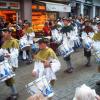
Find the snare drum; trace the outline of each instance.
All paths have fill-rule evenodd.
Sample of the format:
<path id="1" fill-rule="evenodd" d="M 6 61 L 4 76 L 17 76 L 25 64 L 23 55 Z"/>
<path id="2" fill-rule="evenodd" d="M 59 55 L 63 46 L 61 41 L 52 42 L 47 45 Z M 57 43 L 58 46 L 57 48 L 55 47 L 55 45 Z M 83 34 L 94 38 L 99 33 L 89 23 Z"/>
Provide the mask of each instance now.
<path id="1" fill-rule="evenodd" d="M 54 94 L 54 92 L 52 88 L 48 82 L 45 76 L 43 76 L 39 78 L 32 82 L 27 85 L 26 86 L 28 92 L 32 95 L 34 95 L 36 93 L 41 93 L 45 96 L 49 98 L 53 96 Z"/>
<path id="2" fill-rule="evenodd" d="M 4 62 L 0 62 L 0 82 L 4 82 L 6 80 L 15 76 L 15 74 L 12 70 L 11 67 L 7 61 L 2 61 Z"/>
<path id="3" fill-rule="evenodd" d="M 53 42 L 57 43 L 61 43 L 62 39 L 62 34 L 60 33 L 55 29 L 56 30 L 52 30 L 52 37 L 51 37 L 53 41 Z"/>
<path id="4" fill-rule="evenodd" d="M 26 41 L 28 40 L 23 38 L 21 39 L 20 40 L 20 46 L 21 50 L 28 50 L 30 47 L 31 49 L 31 47 L 28 41 Z"/>
<path id="5" fill-rule="evenodd" d="M 96 52 L 95 51 L 94 55 L 97 63 L 100 63 L 100 50 Z"/>
<path id="6" fill-rule="evenodd" d="M 73 49 L 68 47 L 67 44 L 61 44 L 58 48 L 58 50 L 57 50 L 59 54 L 60 55 L 64 57 L 68 56 L 69 55 L 73 52 L 75 51 Z"/>

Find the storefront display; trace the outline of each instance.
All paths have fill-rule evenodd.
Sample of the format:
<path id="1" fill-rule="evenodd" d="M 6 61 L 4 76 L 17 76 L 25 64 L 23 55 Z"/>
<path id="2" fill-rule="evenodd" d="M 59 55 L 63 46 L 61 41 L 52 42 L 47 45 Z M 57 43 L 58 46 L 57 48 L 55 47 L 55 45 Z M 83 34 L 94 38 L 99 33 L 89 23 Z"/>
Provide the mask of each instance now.
<path id="1" fill-rule="evenodd" d="M 16 11 L 8 10 L 4 10 L 0 11 L 0 17 L 6 20 L 6 21 L 13 22 L 11 21 L 16 21 Z"/>
<path id="2" fill-rule="evenodd" d="M 42 30 L 44 26 L 45 21 L 46 23 L 47 17 L 46 12 L 32 12 L 32 23 L 34 31 L 37 32 L 42 31 Z"/>
<path id="3" fill-rule="evenodd" d="M 32 22 L 33 28 L 35 32 L 42 32 L 45 22 L 49 20 L 52 21 L 56 20 L 57 16 L 58 13 L 54 12 L 50 12 L 48 11 L 47 13 L 46 8 L 46 6 L 42 4 L 43 5 L 39 4 L 33 4 L 32 7 Z"/>
<path id="4" fill-rule="evenodd" d="M 38 32 L 42 31 L 43 27 L 44 27 L 44 24 L 47 20 L 46 8 L 45 5 L 37 4 L 33 4 L 32 7 L 32 23 L 34 31 L 34 32 Z"/>
<path id="5" fill-rule="evenodd" d="M 17 20 L 18 16 L 17 17 L 18 13 L 17 15 L 19 8 L 20 10 L 20 3 L 18 2 L 10 2 L 0 1 L 0 17 L 6 20 L 7 21 L 12 22 Z"/>

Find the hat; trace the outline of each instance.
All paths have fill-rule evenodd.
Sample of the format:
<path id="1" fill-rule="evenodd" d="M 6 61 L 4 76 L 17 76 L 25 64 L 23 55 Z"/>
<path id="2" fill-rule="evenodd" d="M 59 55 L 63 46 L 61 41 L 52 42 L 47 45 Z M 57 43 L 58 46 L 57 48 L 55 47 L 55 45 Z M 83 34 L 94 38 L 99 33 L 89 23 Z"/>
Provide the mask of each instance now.
<path id="1" fill-rule="evenodd" d="M 64 16 L 63 20 L 70 21 L 70 19 L 65 17 Z"/>
<path id="2" fill-rule="evenodd" d="M 30 25 L 31 23 L 29 21 L 25 21 L 24 24 L 26 24 Z"/>
<path id="3" fill-rule="evenodd" d="M 47 44 L 49 40 L 48 39 L 43 37 L 44 38 L 39 39 L 38 42 L 39 44 L 44 43 L 46 43 Z"/>

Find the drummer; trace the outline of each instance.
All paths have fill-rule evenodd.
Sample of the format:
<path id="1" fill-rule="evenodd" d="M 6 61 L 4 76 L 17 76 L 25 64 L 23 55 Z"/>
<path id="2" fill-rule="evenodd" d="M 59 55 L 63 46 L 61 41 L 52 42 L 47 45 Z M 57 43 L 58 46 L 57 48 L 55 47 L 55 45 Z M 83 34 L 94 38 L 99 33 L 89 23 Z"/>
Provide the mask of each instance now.
<path id="1" fill-rule="evenodd" d="M 65 32 L 67 36 L 69 39 L 68 34 L 69 33 L 74 30 L 73 29 L 73 28 L 71 24 L 70 19 L 64 18 L 63 19 L 64 25 L 61 30 L 61 31 L 64 35 Z M 67 63 L 67 67 L 69 67 L 63 72 L 68 73 L 72 73 L 73 71 L 72 62 L 71 64 L 71 59 L 70 55 L 66 57 L 64 57 L 64 59 Z"/>
<path id="2" fill-rule="evenodd" d="M 5 49 L 7 49 L 9 53 L 10 57 L 9 55 L 10 59 L 8 59 L 10 63 L 10 64 L 13 68 L 14 72 L 18 67 L 18 55 L 19 47 L 18 40 L 12 37 L 11 34 L 13 31 L 13 30 L 9 28 L 5 28 L 1 31 L 3 31 L 3 39 L 4 43 L 2 44 L 2 48 Z"/>
<path id="3" fill-rule="evenodd" d="M 28 42 L 30 44 L 30 47 L 33 44 L 33 39 L 35 37 L 35 34 L 32 27 L 31 27 L 31 23 L 29 21 L 25 21 L 25 23 L 24 23 L 24 28 L 23 28 L 23 31 L 24 33 L 27 37 Z M 22 53 L 28 56 L 28 59 L 27 59 L 27 57 L 23 57 L 24 59 L 27 59 L 29 61 L 27 62 L 29 64 L 29 63 L 32 63 L 32 52 L 31 49 L 29 48 L 29 50 L 25 50 L 23 51 L 24 53 Z M 25 53 L 26 53 L 26 54 Z M 24 55 L 23 56 L 24 56 Z"/>
<path id="4" fill-rule="evenodd" d="M 90 24 L 92 23 L 88 20 L 86 22 L 85 20 L 85 25 L 83 31 L 82 30 L 82 35 L 81 36 L 83 40 L 87 38 L 85 37 L 89 37 L 91 40 L 94 34 L 94 31 Z M 84 47 L 84 55 L 87 59 L 87 63 L 85 65 L 86 67 L 90 67 L 91 65 L 91 46 L 89 50 L 87 47 Z"/>
<path id="5" fill-rule="evenodd" d="M 52 49 L 48 47 L 47 42 L 48 44 L 48 39 L 44 38 L 43 38 L 38 41 L 40 50 L 35 57 L 36 60 L 39 60 L 43 62 L 45 70 L 49 68 L 49 69 L 53 69 L 50 71 L 45 73 L 46 76 L 51 85 L 54 86 L 55 81 L 56 79 L 56 75 L 55 74 L 59 69 L 60 71 L 60 63 L 55 53 Z M 37 72 L 37 69 L 33 69 L 33 73 L 32 71 L 33 76 L 35 76 L 40 73 Z M 52 59 L 52 61 L 49 60 Z"/>
<path id="6" fill-rule="evenodd" d="M 4 28 L 3 31 L 3 35 L 4 43 L 2 44 L 2 48 L 8 50 L 9 54 L 7 55 L 6 56 L 7 59 L 9 59 L 12 54 L 12 52 L 10 52 L 11 47 L 12 48 L 16 48 L 14 49 L 18 50 L 18 46 L 19 48 L 17 40 L 11 37 L 13 36 L 11 36 L 12 30 L 8 28 Z M 8 97 L 7 100 L 17 100 L 18 96 L 18 93 L 16 89 L 15 83 L 15 79 L 13 77 L 5 81 L 6 85 L 10 88 L 11 88 L 11 93 L 12 91 L 11 96 Z M 12 66 L 14 69 L 14 71 L 16 67 L 17 68 L 16 66 Z M 15 51 L 14 50 L 14 52 L 15 52 Z M 16 56 L 16 53 L 15 54 Z"/>
<path id="7" fill-rule="evenodd" d="M 96 35 L 93 36 L 93 40 L 96 41 L 100 41 L 100 22 L 98 22 L 98 32 L 94 34 Z M 100 62 L 98 65 L 98 72 L 100 72 Z M 98 85 L 100 85 L 100 80 L 95 83 Z"/>

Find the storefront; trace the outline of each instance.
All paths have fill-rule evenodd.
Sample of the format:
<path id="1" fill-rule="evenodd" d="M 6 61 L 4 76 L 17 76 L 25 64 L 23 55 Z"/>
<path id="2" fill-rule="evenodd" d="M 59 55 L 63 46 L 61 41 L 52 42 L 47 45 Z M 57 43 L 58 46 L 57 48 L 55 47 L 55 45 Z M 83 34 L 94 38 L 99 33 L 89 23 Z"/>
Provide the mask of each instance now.
<path id="1" fill-rule="evenodd" d="M 42 31 L 44 24 L 47 20 L 47 17 L 45 4 L 41 3 L 43 4 L 37 3 L 32 3 L 32 22 L 33 28 L 35 32 L 39 32 Z"/>
<path id="2" fill-rule="evenodd" d="M 67 16 L 71 11 L 71 7 L 69 3 L 69 5 L 65 4 L 57 3 L 49 2 L 45 2 L 46 4 L 46 10 L 48 13 L 48 15 L 51 11 L 51 14 L 49 15 L 53 16 L 54 16 L 54 20 L 55 20 L 59 17 L 67 17 Z M 49 16 L 49 17 L 50 17 L 51 16 Z"/>
<path id="3" fill-rule="evenodd" d="M 46 2 L 41 1 L 37 2 L 32 2 L 32 22 L 33 28 L 35 32 L 39 32 L 42 31 L 43 27 L 44 27 L 44 23 L 49 20 L 50 21 L 54 21 L 59 17 L 66 17 L 67 13 L 70 12 L 71 12 L 71 7 L 68 5 L 58 3 Z"/>
<path id="4" fill-rule="evenodd" d="M 18 19 L 18 12 L 20 8 L 20 3 L 18 2 L 10 2 L 0 1 L 0 18 L 5 19 L 5 20 L 11 22 L 19 20 Z"/>

